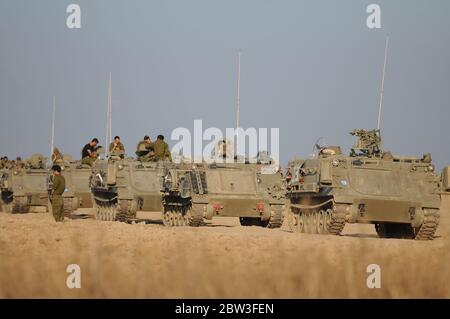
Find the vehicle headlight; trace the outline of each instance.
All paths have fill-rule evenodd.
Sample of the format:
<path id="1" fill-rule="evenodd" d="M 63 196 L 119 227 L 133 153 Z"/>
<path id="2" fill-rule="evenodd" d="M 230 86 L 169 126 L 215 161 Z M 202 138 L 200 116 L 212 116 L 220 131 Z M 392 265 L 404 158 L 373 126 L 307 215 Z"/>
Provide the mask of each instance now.
<path id="1" fill-rule="evenodd" d="M 337 159 L 333 159 L 332 164 L 334 167 L 340 166 L 339 165 L 339 160 Z"/>
<path id="2" fill-rule="evenodd" d="M 165 183 L 167 187 L 171 187 L 172 185 L 172 176 L 170 173 L 166 175 L 164 179 L 165 181 Z"/>

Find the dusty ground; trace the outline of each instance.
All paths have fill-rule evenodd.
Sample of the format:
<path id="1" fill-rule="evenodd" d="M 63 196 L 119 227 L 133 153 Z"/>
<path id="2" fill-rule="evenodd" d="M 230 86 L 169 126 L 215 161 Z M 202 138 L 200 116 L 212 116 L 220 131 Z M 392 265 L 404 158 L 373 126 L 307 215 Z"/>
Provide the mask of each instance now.
<path id="1" fill-rule="evenodd" d="M 208 227 L 167 229 L 158 222 L 159 214 L 141 212 L 139 218 L 148 219 L 147 223 L 131 224 L 96 221 L 90 218 L 73 220 L 57 225 L 47 213 L 36 213 L 21 215 L 7 215 L 0 212 L 0 297 L 140 297 L 188 297 L 192 298 L 231 297 L 303 298 L 320 297 L 425 297 L 450 298 L 450 200 L 450 196 L 444 199 L 438 238 L 431 242 L 378 239 L 371 225 L 347 225 L 342 237 L 292 234 L 285 229 L 275 230 L 239 226 L 237 218 L 217 218 Z M 68 289 L 66 285 L 66 268 L 68 264 L 79 264 L 81 268 L 81 289 Z M 366 285 L 367 276 L 366 267 L 374 263 L 381 266 L 381 289 L 368 289 Z M 80 211 L 81 217 L 86 217 L 87 211 Z"/>

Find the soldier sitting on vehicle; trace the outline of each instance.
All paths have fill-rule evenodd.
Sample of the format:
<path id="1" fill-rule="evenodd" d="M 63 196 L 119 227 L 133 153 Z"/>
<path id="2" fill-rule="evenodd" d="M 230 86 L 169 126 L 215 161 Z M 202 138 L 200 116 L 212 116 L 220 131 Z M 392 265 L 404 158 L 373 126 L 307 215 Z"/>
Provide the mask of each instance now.
<path id="1" fill-rule="evenodd" d="M 168 144 L 164 141 L 164 136 L 162 135 L 158 135 L 156 141 L 150 144 L 150 147 L 154 150 L 154 154 L 151 158 L 151 160 L 156 161 L 172 161 L 172 158 Z"/>
<path id="2" fill-rule="evenodd" d="M 430 163 L 432 162 L 432 158 L 430 153 L 425 153 L 427 154 L 424 154 L 421 160 L 422 163 Z"/>
<path id="3" fill-rule="evenodd" d="M 152 150 L 152 143 L 149 136 L 145 135 L 143 140 L 138 143 L 136 150 L 137 159 L 140 161 L 146 162 L 150 161 L 150 159 L 153 155 L 154 154 Z"/>
<path id="4" fill-rule="evenodd" d="M 234 153 L 233 151 L 234 147 L 231 141 L 230 141 L 226 139 L 221 139 L 223 140 L 218 141 L 216 145 L 215 146 L 214 153 L 214 157 L 218 160 L 225 160 L 231 158 L 233 158 Z"/>
<path id="5" fill-rule="evenodd" d="M 114 139 L 114 141 L 110 144 L 109 149 L 110 155 L 115 157 L 119 157 L 122 159 L 124 158 L 125 154 L 125 149 L 123 144 L 121 143 L 120 138 L 119 136 L 115 136 Z"/>
<path id="6" fill-rule="evenodd" d="M 59 149 L 55 147 L 53 150 L 51 159 L 53 164 L 61 164 L 63 161 L 63 156 Z"/>
<path id="7" fill-rule="evenodd" d="M 18 156 L 17 158 L 16 156 L 15 167 L 15 168 L 20 169 L 24 168 L 25 167 L 25 163 L 22 160 L 20 156 Z"/>
<path id="8" fill-rule="evenodd" d="M 97 151 L 98 147 L 97 146 L 99 142 L 97 138 L 94 138 L 90 143 L 86 144 L 82 150 L 82 158 L 81 163 L 92 167 L 96 160 L 98 156 Z"/>

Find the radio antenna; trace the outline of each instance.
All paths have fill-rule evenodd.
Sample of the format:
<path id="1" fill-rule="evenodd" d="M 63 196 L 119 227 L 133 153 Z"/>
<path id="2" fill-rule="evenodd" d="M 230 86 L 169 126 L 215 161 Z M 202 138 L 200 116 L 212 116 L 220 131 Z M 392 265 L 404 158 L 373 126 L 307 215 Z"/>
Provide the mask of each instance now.
<path id="1" fill-rule="evenodd" d="M 383 68 L 381 84 L 380 95 L 379 106 L 378 117 L 377 126 L 377 130 L 380 130 L 381 114 L 382 110 L 382 106 L 384 89 L 385 72 L 386 70 L 387 58 L 389 39 L 389 33 L 386 37 L 385 48 L 385 52 Z"/>
<path id="2" fill-rule="evenodd" d="M 52 123 L 51 140 L 51 146 L 50 157 L 50 161 L 51 161 L 54 149 L 55 128 L 55 121 L 56 103 L 56 98 L 54 95 L 53 99 L 53 103 L 52 118 Z"/>
<path id="3" fill-rule="evenodd" d="M 112 111 L 111 84 L 111 72 L 109 73 L 108 90 L 108 94 L 107 111 L 107 115 L 106 132 L 105 147 L 108 147 L 108 145 L 111 139 L 112 135 Z"/>

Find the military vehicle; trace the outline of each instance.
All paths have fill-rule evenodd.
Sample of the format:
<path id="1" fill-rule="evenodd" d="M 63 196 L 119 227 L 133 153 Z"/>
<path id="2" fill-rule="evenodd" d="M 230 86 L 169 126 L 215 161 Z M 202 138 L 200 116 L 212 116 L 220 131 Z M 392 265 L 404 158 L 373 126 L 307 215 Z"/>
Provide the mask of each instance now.
<path id="1" fill-rule="evenodd" d="M 94 208 L 90 186 L 91 175 L 93 174 L 93 167 L 81 163 L 81 160 L 75 160 L 69 155 L 65 154 L 63 155 L 58 151 L 60 155 L 56 161 L 55 157 L 53 162 L 61 167 L 61 173 L 64 177 L 66 182 L 66 188 L 63 194 L 63 208 L 65 217 L 71 217 L 74 211 L 75 211 L 79 208 Z M 106 164 L 105 160 L 98 158 L 94 164 L 94 168 L 103 168 Z M 48 178 L 48 191 L 52 190 L 53 176 L 51 173 Z M 98 146 L 95 152 L 99 155 L 104 154 L 104 149 L 102 146 Z"/>
<path id="2" fill-rule="evenodd" d="M 340 147 L 321 147 L 317 145 L 318 154 L 312 158 L 294 160 L 289 163 L 286 176 L 287 186 L 287 196 L 290 202 L 288 221 L 292 230 L 301 233 L 340 234 L 346 223 L 373 223 L 380 238 L 405 238 L 425 240 L 432 240 L 439 223 L 439 209 L 440 205 L 439 180 L 435 173 L 435 168 L 431 161 L 431 156 L 427 153 L 422 159 L 396 156 L 381 150 L 380 130 L 354 130 L 351 134 L 358 137 L 358 141 L 351 151 L 350 156 L 342 155 Z"/>
<path id="3" fill-rule="evenodd" d="M 28 213 L 31 207 L 47 207 L 48 196 L 47 191 L 47 182 L 48 170 L 45 164 L 45 158 L 39 154 L 35 154 L 28 159 L 22 166 L 18 167 L 17 166 L 0 172 L 0 184 L 2 207 L 3 211 L 7 213 Z"/>
<path id="4" fill-rule="evenodd" d="M 280 228 L 283 221 L 283 212 L 285 203 L 282 176 L 276 167 L 267 165 L 244 163 L 202 163 L 193 165 L 188 169 L 183 170 L 175 169 L 167 169 L 163 182 L 163 204 L 164 208 L 163 217 L 164 224 L 168 226 L 178 226 L 187 224 L 196 226 L 203 224 L 203 218 L 208 219 L 215 217 L 239 217 L 242 226 L 257 226 L 271 228 Z"/>
<path id="5" fill-rule="evenodd" d="M 163 225 L 170 226 L 199 226 L 203 224 L 204 218 L 209 219 L 215 216 L 228 216 L 239 217 L 242 225 L 254 225 L 271 228 L 276 228 L 281 226 L 283 220 L 284 192 L 281 173 L 274 166 L 260 164 L 228 163 L 195 164 L 187 163 L 153 162 L 142 162 L 131 159 L 120 160 L 109 161 L 107 169 L 97 171 L 92 179 L 91 189 L 95 200 L 96 210 L 96 218 L 100 220 L 115 220 L 124 221 L 136 218 L 136 210 L 157 211 L 163 211 Z"/>
<path id="6" fill-rule="evenodd" d="M 165 164 L 161 162 L 143 162 L 128 158 L 123 159 L 117 157 L 115 158 L 110 158 L 107 164 L 103 167 L 97 167 L 93 169 L 93 173 L 90 184 L 96 210 L 96 219 L 104 221 L 124 221 L 135 219 L 137 210 L 157 211 L 161 211 L 162 207 L 161 187 Z"/>
<path id="7" fill-rule="evenodd" d="M 64 155 L 62 160 L 57 163 L 61 168 L 61 173 L 64 177 L 66 182 L 66 189 L 63 195 L 63 204 L 64 216 L 71 217 L 74 211 L 80 208 L 93 208 L 93 202 L 90 187 L 90 180 L 93 170 L 89 165 L 83 165 L 80 160 L 74 161 L 69 155 Z M 48 190 L 52 190 L 53 176 L 50 174 L 48 178 Z M 95 165 L 101 166 L 102 161 L 98 160 Z"/>
<path id="8" fill-rule="evenodd" d="M 442 171 L 441 178 L 441 190 L 444 192 L 450 192 L 450 166 L 446 166 Z"/>

